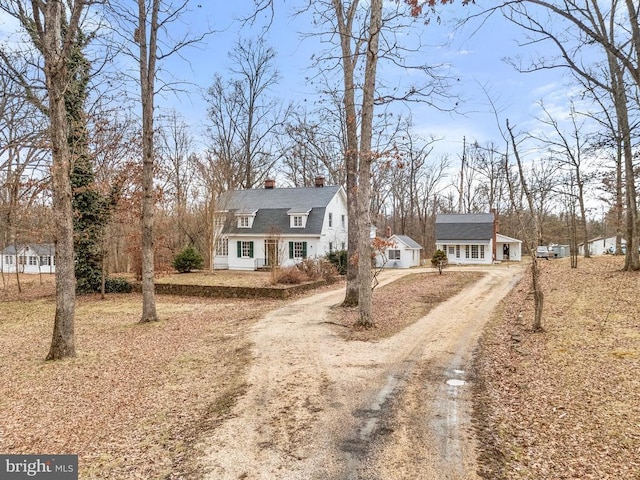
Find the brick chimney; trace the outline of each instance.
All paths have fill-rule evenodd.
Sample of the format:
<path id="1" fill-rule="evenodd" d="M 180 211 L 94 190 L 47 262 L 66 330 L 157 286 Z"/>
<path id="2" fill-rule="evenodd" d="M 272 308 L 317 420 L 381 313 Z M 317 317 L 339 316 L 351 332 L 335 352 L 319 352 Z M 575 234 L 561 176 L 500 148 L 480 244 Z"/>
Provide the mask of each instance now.
<path id="1" fill-rule="evenodd" d="M 325 177 L 323 176 L 316 176 L 315 179 L 315 186 L 316 188 L 320 188 L 324 187 L 325 183 Z"/>
<path id="2" fill-rule="evenodd" d="M 267 189 L 274 189 L 275 187 L 275 180 L 273 179 L 266 179 L 264 183 L 264 188 Z"/>
<path id="3" fill-rule="evenodd" d="M 392 231 L 391 226 L 387 226 L 386 229 L 386 238 L 390 238 L 392 235 Z"/>

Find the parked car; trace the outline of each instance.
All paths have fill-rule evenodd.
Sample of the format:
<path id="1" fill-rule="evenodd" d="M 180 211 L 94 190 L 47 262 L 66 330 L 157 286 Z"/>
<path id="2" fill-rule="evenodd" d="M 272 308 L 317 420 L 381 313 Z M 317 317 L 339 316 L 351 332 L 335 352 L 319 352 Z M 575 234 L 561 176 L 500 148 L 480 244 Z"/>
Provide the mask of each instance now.
<path id="1" fill-rule="evenodd" d="M 536 250 L 536 258 L 544 258 L 548 260 L 550 256 L 548 248 L 545 246 L 538 246 Z"/>

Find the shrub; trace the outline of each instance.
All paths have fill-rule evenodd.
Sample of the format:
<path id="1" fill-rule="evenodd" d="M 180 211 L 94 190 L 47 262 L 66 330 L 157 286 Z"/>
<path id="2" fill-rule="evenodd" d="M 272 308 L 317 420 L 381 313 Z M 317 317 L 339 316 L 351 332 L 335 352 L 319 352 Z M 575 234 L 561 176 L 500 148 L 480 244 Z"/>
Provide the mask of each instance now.
<path id="1" fill-rule="evenodd" d="M 326 255 L 327 260 L 332 263 L 335 267 L 338 274 L 342 275 L 346 275 L 347 271 L 348 255 L 346 250 L 340 250 L 331 252 Z"/>
<path id="2" fill-rule="evenodd" d="M 433 255 L 431 261 L 432 265 L 437 268 L 440 274 L 442 273 L 442 269 L 446 266 L 448 262 L 446 253 L 441 250 L 436 250 Z"/>
<path id="3" fill-rule="evenodd" d="M 193 246 L 188 246 L 176 255 L 173 260 L 172 265 L 179 273 L 188 273 L 192 270 L 202 268 L 204 261 L 203 257 L 195 250 Z"/>
<path id="4" fill-rule="evenodd" d="M 115 277 L 111 278 L 107 278 L 105 281 L 105 293 L 131 293 L 133 287 L 131 283 L 127 279 L 119 277 Z"/>
<path id="5" fill-rule="evenodd" d="M 300 269 L 295 266 L 290 267 L 282 268 L 278 270 L 277 278 L 275 278 L 276 283 L 285 284 L 289 284 L 293 285 L 302 283 L 308 280 L 307 275 Z"/>

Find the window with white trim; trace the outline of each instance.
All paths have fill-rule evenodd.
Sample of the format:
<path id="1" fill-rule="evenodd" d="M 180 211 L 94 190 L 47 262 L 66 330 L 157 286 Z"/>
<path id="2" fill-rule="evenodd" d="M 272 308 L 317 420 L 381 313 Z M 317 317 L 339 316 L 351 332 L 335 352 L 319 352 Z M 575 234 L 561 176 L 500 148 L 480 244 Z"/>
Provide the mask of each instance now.
<path id="1" fill-rule="evenodd" d="M 225 221 L 225 217 L 222 215 L 216 215 L 214 218 L 214 226 L 220 228 L 224 226 Z"/>
<path id="2" fill-rule="evenodd" d="M 344 214 L 342 215 L 341 216 L 341 225 L 344 230 L 345 228 L 346 218 Z"/>
<path id="3" fill-rule="evenodd" d="M 289 259 L 301 259 L 307 257 L 307 242 L 289 242 Z"/>
<path id="4" fill-rule="evenodd" d="M 44 266 L 48 266 L 51 265 L 51 256 L 41 256 L 40 259 L 40 265 Z"/>
<path id="5" fill-rule="evenodd" d="M 303 217 L 301 216 L 293 216 L 293 227 L 296 228 L 302 228 L 303 226 Z"/>
<path id="6" fill-rule="evenodd" d="M 215 254 L 219 256 L 228 256 L 228 238 L 220 238 L 216 240 L 215 250 Z"/>
<path id="7" fill-rule="evenodd" d="M 480 258 L 483 259 L 485 258 L 485 247 L 484 245 L 480 245 Z"/>
<path id="8" fill-rule="evenodd" d="M 250 226 L 249 217 L 247 216 L 242 216 L 238 217 L 238 227 L 241 228 L 249 228 Z"/>
<path id="9" fill-rule="evenodd" d="M 241 258 L 253 258 L 253 242 L 251 241 L 240 241 L 239 244 L 239 249 L 238 253 Z"/>
<path id="10" fill-rule="evenodd" d="M 468 259 L 470 258 L 470 247 L 469 245 L 465 245 L 465 258 Z"/>
<path id="11" fill-rule="evenodd" d="M 455 254 L 456 258 L 461 258 L 460 245 L 456 245 L 456 252 Z"/>
<path id="12" fill-rule="evenodd" d="M 479 257 L 479 250 L 478 245 L 471 245 L 471 258 L 476 259 L 480 258 Z"/>
<path id="13" fill-rule="evenodd" d="M 388 250 L 388 256 L 389 260 L 400 260 L 401 256 L 401 251 L 397 249 L 392 249 L 394 250 L 389 249 L 391 250 Z"/>
<path id="14" fill-rule="evenodd" d="M 12 265 L 14 262 L 14 257 L 12 256 L 6 255 L 5 258 L 5 263 L 8 264 Z"/>
<path id="15" fill-rule="evenodd" d="M 29 256 L 28 260 L 30 266 L 38 266 L 38 257 L 36 256 Z"/>
<path id="16" fill-rule="evenodd" d="M 333 214 L 330 212 L 328 215 L 328 226 L 329 228 L 333 228 Z"/>
<path id="17" fill-rule="evenodd" d="M 455 248 L 454 246 L 450 246 L 449 245 L 448 250 L 449 255 L 454 255 L 455 253 Z"/>

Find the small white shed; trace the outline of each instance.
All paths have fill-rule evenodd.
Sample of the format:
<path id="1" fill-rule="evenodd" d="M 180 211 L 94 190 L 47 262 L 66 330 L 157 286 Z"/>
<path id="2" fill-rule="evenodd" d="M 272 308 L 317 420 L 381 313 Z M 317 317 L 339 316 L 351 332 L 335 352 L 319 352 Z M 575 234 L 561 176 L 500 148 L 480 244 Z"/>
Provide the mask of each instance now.
<path id="1" fill-rule="evenodd" d="M 393 245 L 388 247 L 385 252 L 387 260 L 384 268 L 409 268 L 421 265 L 420 261 L 422 246 L 406 235 L 397 235 L 395 234 L 385 239 Z M 384 260 L 379 254 L 376 258 L 376 266 L 381 267 Z"/>

